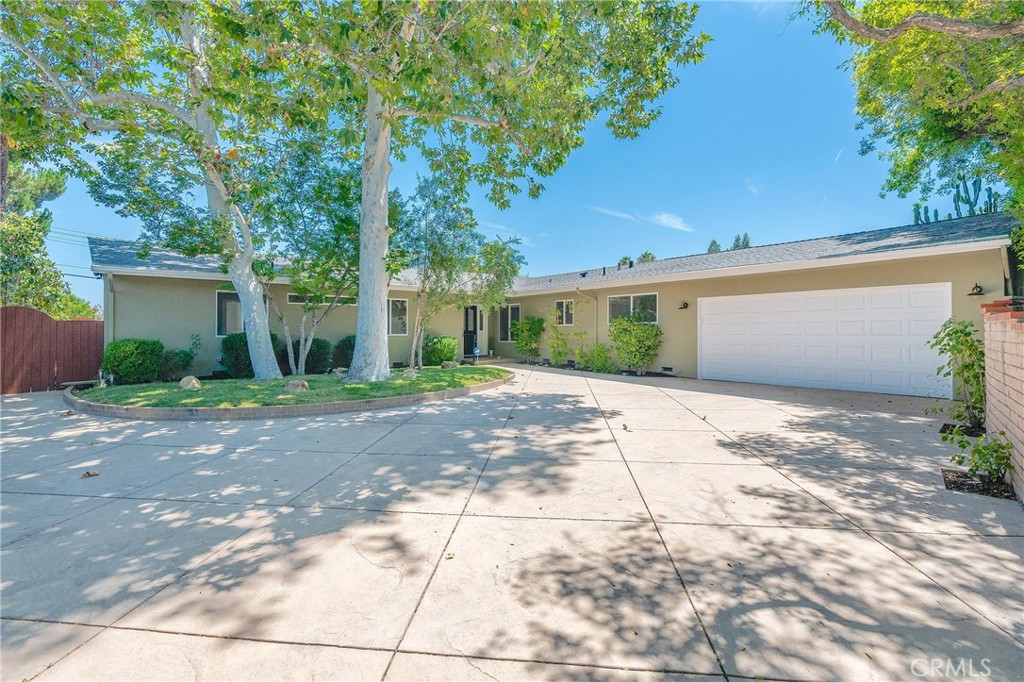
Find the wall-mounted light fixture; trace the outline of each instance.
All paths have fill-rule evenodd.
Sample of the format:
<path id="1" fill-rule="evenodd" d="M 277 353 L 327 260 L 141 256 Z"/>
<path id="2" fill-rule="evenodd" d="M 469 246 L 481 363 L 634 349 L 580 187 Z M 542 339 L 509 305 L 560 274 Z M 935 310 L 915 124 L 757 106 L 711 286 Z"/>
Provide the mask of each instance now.
<path id="1" fill-rule="evenodd" d="M 690 306 L 689 305 L 687 301 L 682 301 L 677 308 L 681 310 L 686 309 Z"/>
<path id="2" fill-rule="evenodd" d="M 979 296 L 984 294 L 984 289 L 976 282 L 968 295 L 971 296 Z"/>

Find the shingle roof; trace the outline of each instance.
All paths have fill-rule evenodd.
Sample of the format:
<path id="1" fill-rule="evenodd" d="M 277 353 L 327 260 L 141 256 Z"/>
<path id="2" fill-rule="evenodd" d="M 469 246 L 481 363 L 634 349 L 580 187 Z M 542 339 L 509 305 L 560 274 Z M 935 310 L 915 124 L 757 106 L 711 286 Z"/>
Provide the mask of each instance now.
<path id="1" fill-rule="evenodd" d="M 928 247 L 963 244 L 1005 238 L 1018 223 L 1013 217 L 999 213 L 916 225 L 911 225 L 734 250 L 662 259 L 649 263 L 637 263 L 631 268 L 619 269 L 615 266 L 543 276 L 518 278 L 514 287 L 517 294 L 618 282 L 628 285 L 631 280 L 800 261 L 820 261 L 824 267 L 829 260 L 844 257 L 906 251 Z M 89 245 L 94 270 L 136 270 L 147 273 L 164 272 L 173 277 L 175 273 L 222 275 L 224 271 L 218 258 L 211 256 L 188 257 L 167 249 L 152 247 L 147 258 L 138 258 L 143 243 L 90 236 Z M 405 269 L 393 279 L 396 285 L 414 286 L 419 278 L 415 269 Z"/>
<path id="2" fill-rule="evenodd" d="M 91 259 L 94 271 L 101 271 L 109 269 L 120 270 L 135 270 L 145 273 L 166 272 L 169 277 L 173 277 L 175 273 L 206 274 L 226 277 L 225 271 L 221 264 L 220 259 L 214 256 L 200 256 L 190 257 L 168 249 L 152 246 L 146 258 L 140 258 L 139 254 L 144 246 L 142 242 L 96 237 L 88 238 Z M 393 282 L 400 285 L 416 285 L 418 272 L 414 269 L 404 269 L 393 278 Z M 285 263 L 275 263 L 275 268 L 280 269 Z"/>
<path id="3" fill-rule="evenodd" d="M 633 280 L 700 272 L 802 261 L 821 261 L 823 266 L 828 266 L 828 260 L 845 257 L 905 251 L 928 247 L 962 244 L 1005 238 L 1018 223 L 1008 215 L 997 213 L 916 225 L 911 225 L 713 253 L 668 258 L 648 263 L 635 263 L 632 268 L 612 266 L 550 275 L 518 278 L 514 291 L 519 294 L 571 287 L 590 287 L 596 284 L 619 282 L 627 285 Z"/>

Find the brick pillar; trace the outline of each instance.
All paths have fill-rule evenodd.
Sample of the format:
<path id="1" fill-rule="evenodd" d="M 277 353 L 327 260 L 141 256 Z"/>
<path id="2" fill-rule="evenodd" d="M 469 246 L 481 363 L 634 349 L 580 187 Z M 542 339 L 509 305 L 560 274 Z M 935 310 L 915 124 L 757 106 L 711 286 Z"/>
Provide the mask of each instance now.
<path id="1" fill-rule="evenodd" d="M 1014 469 L 1011 475 L 1011 481 L 1020 499 L 1024 500 L 1024 311 L 1014 310 L 1011 298 L 983 305 L 986 382 L 986 428 L 989 433 L 1004 431 L 1005 437 L 1013 446 L 1012 456 Z"/>

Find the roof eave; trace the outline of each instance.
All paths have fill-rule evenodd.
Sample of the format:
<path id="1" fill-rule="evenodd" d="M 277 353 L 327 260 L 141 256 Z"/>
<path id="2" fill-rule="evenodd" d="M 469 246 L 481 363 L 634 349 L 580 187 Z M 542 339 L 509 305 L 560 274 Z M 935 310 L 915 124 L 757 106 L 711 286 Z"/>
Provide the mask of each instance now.
<path id="1" fill-rule="evenodd" d="M 643 286 L 674 282 L 740 276 L 861 264 L 905 259 L 966 253 L 1001 248 L 1010 245 L 1009 237 L 934 246 L 893 250 L 878 253 L 762 264 L 674 273 L 645 277 L 618 279 L 595 283 L 584 278 L 573 285 L 556 285 L 544 288 L 511 292 L 509 297 L 525 297 L 572 292 L 582 289 L 589 290 Z"/>

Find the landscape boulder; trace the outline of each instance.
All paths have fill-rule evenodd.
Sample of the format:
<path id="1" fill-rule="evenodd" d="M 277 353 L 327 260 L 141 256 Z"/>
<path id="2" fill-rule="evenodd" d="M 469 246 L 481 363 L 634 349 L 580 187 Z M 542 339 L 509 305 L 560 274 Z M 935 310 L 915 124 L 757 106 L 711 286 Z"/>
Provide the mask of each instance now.
<path id="1" fill-rule="evenodd" d="M 185 390 L 197 390 L 202 388 L 201 383 L 198 378 L 192 375 L 189 375 L 182 378 L 179 382 L 179 388 Z"/>
<path id="2" fill-rule="evenodd" d="M 347 372 L 347 368 L 338 367 L 340 368 L 335 368 L 331 370 L 331 374 L 337 378 L 343 378 Z"/>
<path id="3" fill-rule="evenodd" d="M 441 365 L 441 369 L 454 369 L 459 367 L 459 363 L 452 361 L 443 361 Z"/>
<path id="4" fill-rule="evenodd" d="M 304 392 L 309 390 L 309 383 L 305 380 L 292 380 L 287 382 L 284 388 L 285 392 L 290 393 L 297 393 Z"/>
<path id="5" fill-rule="evenodd" d="M 402 378 L 410 380 L 417 378 L 417 373 L 415 369 L 411 368 L 406 368 L 402 374 Z"/>

